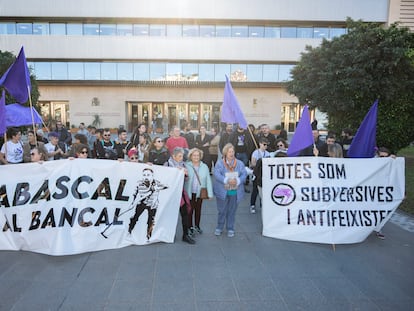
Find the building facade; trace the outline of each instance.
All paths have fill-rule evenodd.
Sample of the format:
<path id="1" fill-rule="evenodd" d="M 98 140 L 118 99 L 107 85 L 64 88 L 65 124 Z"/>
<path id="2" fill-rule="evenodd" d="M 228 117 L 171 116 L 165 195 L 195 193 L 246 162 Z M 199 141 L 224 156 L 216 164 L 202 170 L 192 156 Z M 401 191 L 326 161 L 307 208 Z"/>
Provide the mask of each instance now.
<path id="1" fill-rule="evenodd" d="M 209 0 L 146 0 L 97 0 L 81 1 L 44 0 L 34 1 L 16 0 L 12 1 L 0 0 L 0 48 L 17 54 L 20 48 L 24 46 L 27 59 L 39 82 L 41 114 L 46 122 L 58 119 L 70 125 L 95 123 L 102 127 L 126 127 L 129 131 L 142 122 L 161 130 L 162 124 L 179 125 L 187 121 L 196 129 L 203 123 L 209 128 L 219 127 L 225 75 L 231 79 L 234 90 L 249 123 L 256 125 L 267 123 L 274 129 L 278 125 L 291 132 L 295 130 L 301 107 L 297 99 L 286 92 L 284 84 L 290 77 L 290 70 L 298 61 L 306 45 L 318 46 L 324 38 L 329 39 L 346 34 L 346 18 L 388 24 L 400 20 L 413 28 L 410 12 L 414 12 L 414 0 L 256 0 Z"/>

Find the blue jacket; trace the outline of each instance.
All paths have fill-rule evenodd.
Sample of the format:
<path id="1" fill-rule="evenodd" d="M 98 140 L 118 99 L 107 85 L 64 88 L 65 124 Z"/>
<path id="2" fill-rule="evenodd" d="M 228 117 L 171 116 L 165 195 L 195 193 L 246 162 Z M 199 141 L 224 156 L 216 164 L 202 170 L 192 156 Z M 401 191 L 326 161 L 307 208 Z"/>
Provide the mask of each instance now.
<path id="1" fill-rule="evenodd" d="M 226 190 L 224 185 L 225 177 L 226 172 L 228 172 L 224 164 L 223 159 L 220 159 L 215 166 L 214 171 L 214 175 L 213 190 L 216 197 L 222 200 L 225 200 L 227 194 L 227 190 Z M 239 202 L 243 199 L 244 195 L 244 185 L 247 175 L 245 167 L 242 161 L 237 160 L 236 168 L 235 169 L 238 173 L 239 179 L 239 183 L 237 189 L 237 202 Z"/>
<path id="2" fill-rule="evenodd" d="M 199 177 L 201 184 L 201 185 L 198 189 L 196 197 L 199 198 L 200 196 L 200 188 L 207 188 L 207 190 L 209 198 L 212 198 L 214 196 L 213 192 L 212 183 L 208 167 L 205 163 L 201 162 L 200 161 L 200 166 L 198 172 Z M 188 178 L 186 178 L 184 187 L 191 199 L 192 189 L 192 185 L 195 178 L 198 184 L 197 177 L 195 174 L 193 165 L 191 161 L 187 161 L 186 165 L 188 173 Z"/>

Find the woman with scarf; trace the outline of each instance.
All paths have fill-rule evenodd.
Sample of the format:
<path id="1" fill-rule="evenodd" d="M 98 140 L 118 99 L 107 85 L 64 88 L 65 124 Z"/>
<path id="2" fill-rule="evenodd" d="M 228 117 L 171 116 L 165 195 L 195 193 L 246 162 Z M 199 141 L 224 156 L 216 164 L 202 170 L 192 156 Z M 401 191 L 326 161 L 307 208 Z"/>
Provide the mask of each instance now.
<path id="1" fill-rule="evenodd" d="M 188 215 L 191 208 L 190 199 L 187 193 L 184 188 L 184 183 L 182 186 L 182 196 L 180 204 L 180 213 L 182 221 L 183 235 L 182 240 L 190 244 L 195 244 L 195 240 L 189 235 Z M 171 156 L 168 160 L 164 165 L 165 166 L 174 167 L 183 170 L 186 178 L 188 177 L 188 171 L 185 164 L 183 160 L 184 154 L 184 148 L 176 147 L 173 151 Z"/>
<path id="2" fill-rule="evenodd" d="M 238 161 L 235 156 L 235 147 L 229 143 L 223 147 L 222 155 L 223 154 L 222 159 L 218 161 L 214 168 L 214 174 L 213 191 L 217 201 L 218 218 L 217 225 L 215 232 L 215 236 L 220 236 L 223 231 L 225 223 L 228 237 L 234 237 L 235 231 L 234 232 L 235 215 L 238 203 L 243 199 L 244 193 L 244 185 L 247 175 L 245 167 L 242 161 Z"/>

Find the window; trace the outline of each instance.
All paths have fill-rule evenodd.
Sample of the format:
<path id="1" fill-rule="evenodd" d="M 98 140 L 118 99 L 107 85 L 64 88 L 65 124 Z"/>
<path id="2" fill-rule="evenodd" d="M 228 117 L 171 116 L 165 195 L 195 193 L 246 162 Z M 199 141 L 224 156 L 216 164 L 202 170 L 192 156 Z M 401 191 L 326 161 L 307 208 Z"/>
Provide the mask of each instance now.
<path id="1" fill-rule="evenodd" d="M 176 63 L 167 63 L 166 66 L 166 80 L 169 81 L 181 81 L 182 79 L 182 64 Z"/>
<path id="2" fill-rule="evenodd" d="M 296 27 L 281 27 L 281 38 L 296 38 Z"/>
<path id="3" fill-rule="evenodd" d="M 265 37 L 268 38 L 280 38 L 281 36 L 281 31 L 280 27 L 265 27 Z"/>
<path id="4" fill-rule="evenodd" d="M 249 37 L 253 37 L 262 38 L 264 37 L 264 27 L 260 26 L 249 26 L 248 29 L 249 33 Z"/>
<path id="5" fill-rule="evenodd" d="M 151 24 L 149 28 L 149 32 L 150 36 L 165 36 L 166 34 L 166 25 L 161 25 Z"/>
<path id="6" fill-rule="evenodd" d="M 230 37 L 231 35 L 231 26 L 216 26 L 216 36 L 219 37 Z"/>
<path id="7" fill-rule="evenodd" d="M 117 35 L 120 36 L 132 36 L 133 32 L 132 24 L 119 24 L 115 27 L 117 27 Z"/>
<path id="8" fill-rule="evenodd" d="M 67 34 L 70 35 L 83 35 L 83 25 L 81 24 L 72 24 L 70 23 L 66 25 L 67 30 Z"/>
<path id="9" fill-rule="evenodd" d="M 16 24 L 14 23 L 0 23 L 0 34 L 16 34 Z"/>
<path id="10" fill-rule="evenodd" d="M 213 25 L 200 25 L 200 36 L 203 37 L 215 37 L 215 26 Z"/>
<path id="11" fill-rule="evenodd" d="M 198 25 L 183 25 L 183 36 L 188 37 L 198 37 L 199 35 L 199 30 Z"/>
<path id="12" fill-rule="evenodd" d="M 278 82 L 278 65 L 263 65 L 263 81 L 268 82 Z"/>
<path id="13" fill-rule="evenodd" d="M 263 65 L 249 64 L 247 66 L 247 81 L 254 82 L 260 82 L 263 80 L 262 75 Z"/>
<path id="14" fill-rule="evenodd" d="M 327 28 L 314 28 L 314 38 L 328 38 L 329 36 L 329 29 Z"/>
<path id="15" fill-rule="evenodd" d="M 300 27 L 298 28 L 297 29 L 297 37 L 300 38 L 313 38 L 313 28 L 311 27 Z"/>
<path id="16" fill-rule="evenodd" d="M 213 67 L 215 67 L 214 71 L 214 81 L 225 81 L 225 76 L 227 75 L 230 79 L 231 75 L 230 72 L 231 68 L 229 64 L 217 64 Z"/>
<path id="17" fill-rule="evenodd" d="M 200 64 L 199 67 L 199 81 L 214 81 L 214 65 L 212 64 Z"/>
<path id="18" fill-rule="evenodd" d="M 346 29 L 344 28 L 331 28 L 330 31 L 330 38 L 333 38 L 341 36 L 345 34 L 346 34 Z"/>
<path id="19" fill-rule="evenodd" d="M 64 23 L 50 23 L 49 28 L 50 26 L 50 34 L 53 35 L 66 35 L 66 24 Z"/>
<path id="20" fill-rule="evenodd" d="M 133 80 L 133 64 L 131 63 L 118 63 L 117 66 L 117 79 L 120 80 L 126 80 L 130 81 Z"/>
<path id="21" fill-rule="evenodd" d="M 230 68 L 231 76 L 229 77 L 231 80 L 232 81 L 239 81 L 237 82 L 243 81 L 247 81 L 246 70 L 247 72 L 247 65 L 243 64 L 231 64 L 231 70 Z"/>
<path id="22" fill-rule="evenodd" d="M 48 35 L 49 33 L 49 24 L 47 23 L 34 23 L 33 26 L 33 34 L 36 35 Z"/>
<path id="23" fill-rule="evenodd" d="M 291 76 L 290 72 L 294 65 L 279 65 L 279 81 L 282 82 L 291 80 Z"/>
<path id="24" fill-rule="evenodd" d="M 101 80 L 116 80 L 117 78 L 117 76 L 116 63 L 102 63 L 101 66 Z"/>
<path id="25" fill-rule="evenodd" d="M 248 35 L 248 27 L 246 26 L 232 26 L 231 29 L 231 33 L 232 37 L 247 37 Z"/>
<path id="26" fill-rule="evenodd" d="M 114 24 L 101 24 L 100 27 L 100 35 L 105 36 L 115 36 L 117 33 L 116 25 Z"/>
<path id="27" fill-rule="evenodd" d="M 134 36 L 148 36 L 149 34 L 149 25 L 147 24 L 134 24 L 133 27 L 133 32 Z"/>
<path id="28" fill-rule="evenodd" d="M 150 63 L 150 80 L 156 80 L 160 81 L 165 80 L 166 68 L 166 64 L 160 63 Z"/>
<path id="29" fill-rule="evenodd" d="M 84 64 L 80 62 L 69 62 L 68 65 L 68 79 L 71 80 L 82 80 L 85 78 L 84 75 Z"/>
<path id="30" fill-rule="evenodd" d="M 100 80 L 101 77 L 100 72 L 100 63 L 86 63 L 84 64 L 85 72 L 85 80 Z"/>
<path id="31" fill-rule="evenodd" d="M 17 23 L 16 26 L 17 30 L 17 34 L 32 34 L 32 24 L 30 23 Z"/>
<path id="32" fill-rule="evenodd" d="M 52 79 L 55 80 L 67 80 L 68 78 L 67 62 L 54 62 L 51 64 L 52 74 Z"/>
<path id="33" fill-rule="evenodd" d="M 198 73 L 198 65 L 196 64 L 188 64 L 186 63 L 182 65 L 183 79 L 186 80 L 193 81 L 197 81 L 198 79 L 199 74 Z"/>
<path id="34" fill-rule="evenodd" d="M 50 80 L 51 78 L 51 63 L 45 62 L 38 62 L 40 63 L 35 63 L 35 66 L 36 78 L 40 80 Z"/>
<path id="35" fill-rule="evenodd" d="M 149 64 L 147 63 L 136 63 L 133 65 L 134 75 L 134 80 L 139 81 L 148 81 L 150 76 L 149 73 Z"/>
<path id="36" fill-rule="evenodd" d="M 180 25 L 167 25 L 167 36 L 170 37 L 181 37 L 182 35 L 182 26 Z"/>
<path id="37" fill-rule="evenodd" d="M 83 34 L 86 35 L 99 35 L 99 24 L 84 24 L 83 27 Z"/>

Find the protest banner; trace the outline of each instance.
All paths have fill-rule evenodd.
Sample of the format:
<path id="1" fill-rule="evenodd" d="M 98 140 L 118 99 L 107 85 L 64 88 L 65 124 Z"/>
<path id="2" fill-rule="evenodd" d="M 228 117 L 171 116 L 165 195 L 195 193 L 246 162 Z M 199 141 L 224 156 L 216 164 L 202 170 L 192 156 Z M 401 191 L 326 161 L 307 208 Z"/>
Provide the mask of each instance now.
<path id="1" fill-rule="evenodd" d="M 346 159 L 317 157 L 296 157 L 292 158 L 269 158 L 263 159 L 263 211 L 262 215 L 264 236 L 295 241 L 336 244 L 345 244 L 362 242 L 374 231 L 380 230 L 403 200 L 405 191 L 404 158 L 395 158 Z"/>
<path id="2" fill-rule="evenodd" d="M 182 171 L 174 168 L 155 166 L 136 163 L 105 160 L 83 159 L 75 159 L 0 166 L 0 250 L 25 250 L 52 255 L 67 255 L 99 250 L 119 248 L 134 244 L 143 245 L 159 242 L 173 243 L 174 239 L 184 178 Z"/>

